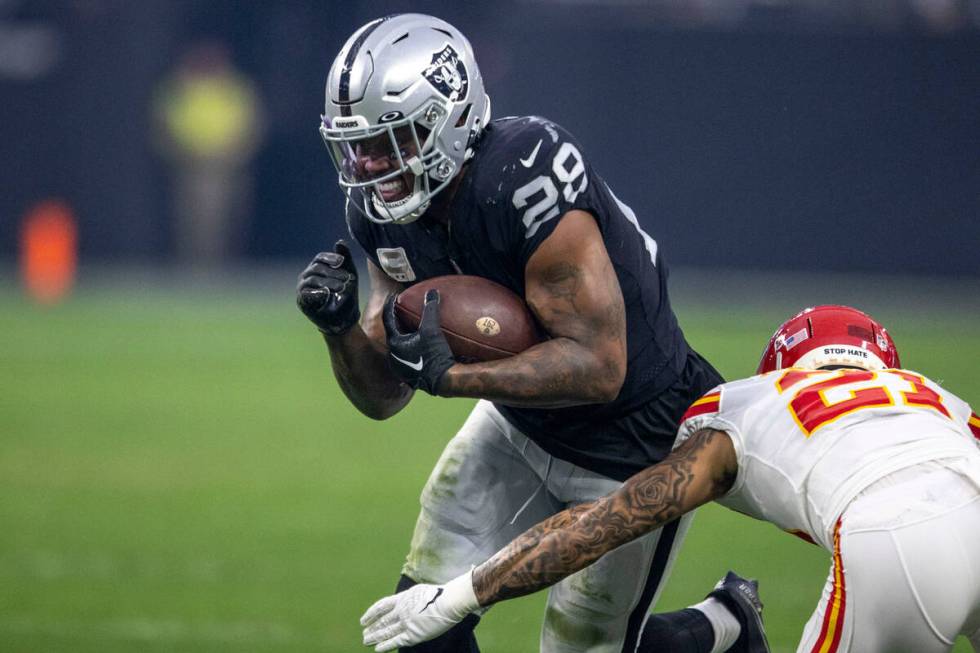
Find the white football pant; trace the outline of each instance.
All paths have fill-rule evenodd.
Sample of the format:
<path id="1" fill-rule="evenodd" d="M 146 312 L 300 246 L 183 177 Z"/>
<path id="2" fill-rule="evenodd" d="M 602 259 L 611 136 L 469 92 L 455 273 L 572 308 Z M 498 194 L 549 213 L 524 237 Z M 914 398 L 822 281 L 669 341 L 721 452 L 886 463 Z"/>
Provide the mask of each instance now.
<path id="1" fill-rule="evenodd" d="M 573 505 L 594 500 L 617 489 L 622 483 L 549 455 L 505 420 L 490 402 L 480 400 L 457 435 L 447 445 L 421 494 L 421 510 L 403 573 L 418 582 L 443 583 L 481 563 L 528 528 L 547 517 Z M 540 643 L 543 653 L 617 653 L 625 648 L 632 653 L 650 605 L 655 604 L 691 521 L 693 514 L 612 552 L 593 565 L 564 580 L 550 589 Z"/>
<path id="2" fill-rule="evenodd" d="M 975 651 L 980 651 L 980 455 L 972 458 L 929 463 L 902 470 L 873 484 L 848 506 L 839 522 L 831 571 L 818 606 L 806 626 L 797 653 L 937 653 L 950 651 L 958 634 L 970 638 Z"/>

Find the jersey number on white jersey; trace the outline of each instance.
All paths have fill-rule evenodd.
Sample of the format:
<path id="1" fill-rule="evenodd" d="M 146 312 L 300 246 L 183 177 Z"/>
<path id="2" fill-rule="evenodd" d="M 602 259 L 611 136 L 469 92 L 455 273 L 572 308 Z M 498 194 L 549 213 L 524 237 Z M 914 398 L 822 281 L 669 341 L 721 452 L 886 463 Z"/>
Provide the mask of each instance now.
<path id="1" fill-rule="evenodd" d="M 942 402 L 941 396 L 925 384 L 924 377 L 907 372 L 896 370 L 877 372 L 857 370 L 817 371 L 790 369 L 780 376 L 776 383 L 777 390 L 782 393 L 801 384 L 787 406 L 794 420 L 807 437 L 826 424 L 855 411 L 871 408 L 896 405 L 893 394 L 896 390 L 904 405 L 936 410 L 948 418 L 950 414 Z M 847 389 L 849 385 L 863 384 L 879 379 L 883 384 L 851 389 Z M 828 392 L 837 388 L 837 398 L 830 398 Z M 840 398 L 841 391 L 849 396 Z"/>

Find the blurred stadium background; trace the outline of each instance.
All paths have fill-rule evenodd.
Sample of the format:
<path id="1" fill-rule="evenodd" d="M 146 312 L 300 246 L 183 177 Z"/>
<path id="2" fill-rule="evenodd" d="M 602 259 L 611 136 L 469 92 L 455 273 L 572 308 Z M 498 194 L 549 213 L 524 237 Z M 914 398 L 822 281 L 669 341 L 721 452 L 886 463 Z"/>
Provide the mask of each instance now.
<path id="1" fill-rule="evenodd" d="M 845 301 L 869 310 L 892 328 L 905 362 L 976 405 L 980 402 L 980 113 L 980 2 L 976 0 L 726 0 L 455 2 L 0 0 L 0 635 L 2 651 L 361 651 L 357 617 L 376 597 L 391 591 L 416 515 L 418 493 L 443 444 L 465 417 L 471 403 L 418 397 L 403 413 L 381 424 L 359 416 L 336 389 L 320 339 L 293 305 L 293 279 L 311 256 L 344 234 L 340 196 L 316 130 L 327 66 L 348 35 L 369 19 L 391 12 L 425 11 L 454 22 L 472 40 L 498 115 L 537 113 L 558 121 L 579 137 L 596 166 L 660 244 L 673 270 L 672 298 L 689 340 L 729 378 L 749 374 L 774 325 L 805 304 Z M 711 506 L 699 514 L 659 608 L 673 609 L 700 599 L 728 567 L 760 579 L 773 650 L 791 651 L 822 587 L 828 564 L 823 551 Z M 486 652 L 535 651 L 542 598 L 532 597 L 494 608 L 480 628 Z"/>

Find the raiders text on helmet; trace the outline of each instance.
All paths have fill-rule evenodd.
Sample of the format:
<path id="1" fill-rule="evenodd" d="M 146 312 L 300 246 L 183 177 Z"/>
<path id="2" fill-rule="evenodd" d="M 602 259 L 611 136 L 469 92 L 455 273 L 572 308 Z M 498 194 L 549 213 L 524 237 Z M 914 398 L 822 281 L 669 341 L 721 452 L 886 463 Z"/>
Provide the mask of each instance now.
<path id="1" fill-rule="evenodd" d="M 326 86 L 325 108 L 320 131 L 339 173 L 339 183 L 352 205 L 372 221 L 402 223 L 414 222 L 428 207 L 433 196 L 446 187 L 472 153 L 472 148 L 490 116 L 490 105 L 470 44 L 460 32 L 443 20 L 420 14 L 400 14 L 372 21 L 355 32 L 343 47 L 330 69 Z M 390 161 L 366 171 L 357 158 L 366 149 L 387 151 Z"/>

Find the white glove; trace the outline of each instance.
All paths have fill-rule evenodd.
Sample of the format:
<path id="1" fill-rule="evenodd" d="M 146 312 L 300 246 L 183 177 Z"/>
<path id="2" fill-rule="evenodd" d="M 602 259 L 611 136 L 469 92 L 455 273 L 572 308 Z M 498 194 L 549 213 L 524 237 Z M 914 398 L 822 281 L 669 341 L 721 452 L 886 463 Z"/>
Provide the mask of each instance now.
<path id="1" fill-rule="evenodd" d="M 475 595 L 470 571 L 441 586 L 426 584 L 416 585 L 403 592 L 383 598 L 370 607 L 360 619 L 363 630 L 363 643 L 367 646 L 374 646 L 378 653 L 417 644 L 431 639 L 445 632 L 468 615 L 480 607 Z"/>

